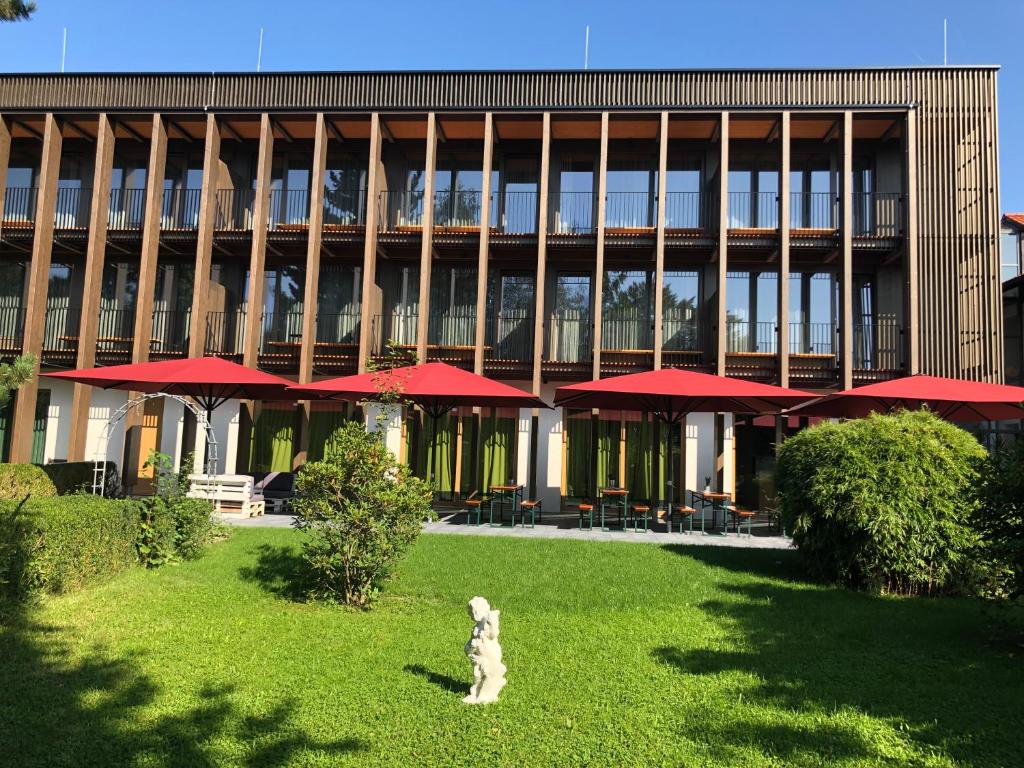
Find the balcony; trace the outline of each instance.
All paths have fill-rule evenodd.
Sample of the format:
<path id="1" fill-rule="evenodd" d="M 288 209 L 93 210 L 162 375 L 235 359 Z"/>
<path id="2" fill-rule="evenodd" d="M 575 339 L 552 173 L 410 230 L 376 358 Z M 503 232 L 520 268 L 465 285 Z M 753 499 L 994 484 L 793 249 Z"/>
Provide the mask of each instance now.
<path id="1" fill-rule="evenodd" d="M 501 312 L 488 323 L 485 335 L 484 363 L 486 373 L 499 373 L 528 375 L 532 372 L 533 364 L 534 315 L 526 310 Z"/>
<path id="2" fill-rule="evenodd" d="M 134 335 L 135 315 L 134 309 L 116 307 L 100 308 L 97 331 L 96 348 L 96 358 L 97 362 L 108 364 L 126 363 L 131 361 Z"/>
<path id="3" fill-rule="evenodd" d="M 251 189 L 219 189 L 216 195 L 216 213 L 214 226 L 217 231 L 251 231 L 253 224 L 253 210 L 255 199 L 255 191 Z"/>
<path id="4" fill-rule="evenodd" d="M 191 313 L 191 308 L 183 310 L 179 309 L 169 310 L 159 309 L 153 311 L 150 345 L 150 358 L 154 360 L 170 359 L 186 357 L 188 353 Z"/>
<path id="5" fill-rule="evenodd" d="M 66 187 L 57 188 L 54 225 L 57 230 L 87 229 L 89 221 L 89 210 L 91 199 L 91 188 Z"/>
<path id="6" fill-rule="evenodd" d="M 828 385 L 834 384 L 838 375 L 839 365 L 839 338 L 837 325 L 833 323 L 812 323 L 790 322 L 789 327 L 789 369 L 791 379 L 795 382 Z"/>
<path id="7" fill-rule="evenodd" d="M 403 309 L 394 311 L 389 314 L 376 315 L 373 320 L 373 325 L 371 331 L 371 350 L 373 354 L 382 354 L 389 343 L 408 349 L 415 349 L 417 344 L 418 328 L 418 313 Z"/>
<path id="8" fill-rule="evenodd" d="M 379 194 L 378 201 L 378 214 L 379 228 L 384 231 L 418 231 L 422 228 L 423 214 L 423 199 L 424 193 L 420 191 L 404 191 L 400 192 L 384 191 Z"/>
<path id="9" fill-rule="evenodd" d="M 860 238 L 894 239 L 903 237 L 904 233 L 902 194 L 896 193 L 884 193 L 870 192 L 854 194 L 852 199 L 853 211 L 853 236 Z"/>
<path id="10" fill-rule="evenodd" d="M 778 211 L 779 205 L 777 192 L 728 192 L 728 229 L 733 230 L 768 230 L 777 229 L 779 220 Z"/>
<path id="11" fill-rule="evenodd" d="M 81 310 L 78 306 L 56 306 L 48 305 L 46 311 L 43 340 L 41 352 L 41 362 L 45 365 L 59 367 L 73 366 L 76 362 L 79 337 L 79 321 Z"/>
<path id="12" fill-rule="evenodd" d="M 545 369 L 552 373 L 573 373 L 590 375 L 589 365 L 593 358 L 592 320 L 589 313 L 572 310 L 557 310 L 548 318 L 547 331 L 547 353 L 544 365 Z"/>
<path id="13" fill-rule="evenodd" d="M 114 230 L 127 230 L 140 229 L 143 225 L 146 200 L 146 190 L 142 188 L 131 188 L 127 189 L 110 189 L 110 203 L 108 213 L 108 228 Z"/>
<path id="14" fill-rule="evenodd" d="M 245 304 L 236 309 L 224 311 L 212 311 L 207 313 L 206 328 L 206 335 L 204 345 L 204 355 L 223 357 L 231 359 L 240 360 L 244 350 L 243 342 L 244 338 L 247 312 Z"/>
<path id="15" fill-rule="evenodd" d="M 161 213 L 161 229 L 165 231 L 195 231 L 198 227 L 201 204 L 202 189 L 186 189 L 178 188 L 164 190 Z"/>
<path id="16" fill-rule="evenodd" d="M 475 306 L 455 306 L 440 312 L 431 312 L 428 321 L 428 348 L 427 353 L 428 361 L 440 361 L 462 366 L 472 366 L 474 361 L 476 316 Z"/>
<path id="17" fill-rule="evenodd" d="M 453 230 L 467 230 L 478 231 L 481 224 L 482 192 L 475 190 L 446 190 L 437 192 L 434 196 L 434 219 L 433 223 L 435 228 Z M 492 209 L 490 218 L 492 226 L 496 219 L 497 212 Z M 491 199 L 493 207 L 494 195 Z"/>
<path id="18" fill-rule="evenodd" d="M 699 323 L 691 307 L 667 307 L 663 310 L 662 331 L 662 354 L 664 367 L 698 368 L 702 363 L 703 355 Z"/>
<path id="19" fill-rule="evenodd" d="M 819 230 L 834 231 L 838 229 L 838 200 L 831 192 L 793 192 L 790 196 L 790 230 Z"/>
<path id="20" fill-rule="evenodd" d="M 5 192 L 2 221 L 0 221 L 1 228 L 32 228 L 34 224 L 36 211 L 37 187 L 6 187 Z"/>
<path id="21" fill-rule="evenodd" d="M 726 326 L 726 375 L 759 379 L 772 379 L 777 368 L 778 330 L 775 322 L 757 322 L 734 320 L 728 320 Z"/>
<path id="22" fill-rule="evenodd" d="M 852 366 L 855 372 L 855 378 L 866 380 L 879 380 L 899 375 L 905 368 L 903 328 L 891 321 L 882 321 L 873 323 L 853 325 Z"/>
<path id="23" fill-rule="evenodd" d="M 700 192 L 667 192 L 665 199 L 665 223 L 666 231 L 679 233 L 703 231 L 713 229 L 711 225 L 710 209 L 707 196 Z"/>
<path id="24" fill-rule="evenodd" d="M 537 234 L 538 228 L 538 194 L 534 191 L 505 191 L 499 198 L 492 203 L 492 210 L 497 211 L 500 231 L 506 234 L 517 235 Z"/>
<path id="25" fill-rule="evenodd" d="M 281 369 L 298 369 L 302 342 L 303 322 L 304 311 L 300 310 L 264 312 L 261 325 L 261 337 L 259 349 L 259 363 L 261 367 Z"/>
<path id="26" fill-rule="evenodd" d="M 596 230 L 595 203 L 595 195 L 591 192 L 561 192 L 557 197 L 557 208 L 553 213 L 549 231 L 556 234 L 573 235 L 592 235 Z"/>
<path id="27" fill-rule="evenodd" d="M 657 206 L 655 197 L 645 192 L 609 192 L 606 197 L 605 217 L 606 229 L 624 232 L 643 232 L 653 229 L 655 225 Z"/>
<path id="28" fill-rule="evenodd" d="M 24 309 L 19 305 L 0 306 L 0 361 L 9 361 L 21 354 L 23 348 L 24 326 Z"/>
<path id="29" fill-rule="evenodd" d="M 613 310 L 606 309 L 603 314 L 601 327 L 602 371 L 609 373 L 627 372 L 635 369 L 651 367 L 653 357 L 653 324 L 648 312 L 635 308 L 617 308 Z"/>
<path id="30" fill-rule="evenodd" d="M 324 196 L 324 207 L 323 226 L 325 231 L 342 231 L 354 228 L 361 228 L 365 226 L 366 206 L 366 189 L 325 189 Z"/>
<path id="31" fill-rule="evenodd" d="M 309 228 L 310 191 L 301 189 L 295 190 L 274 189 L 270 194 L 268 220 L 268 231 L 303 231 Z"/>
<path id="32" fill-rule="evenodd" d="M 358 367 L 361 316 L 358 308 L 342 313 L 326 313 L 318 312 L 316 320 L 316 339 L 313 364 L 318 372 L 341 374 L 355 371 Z"/>

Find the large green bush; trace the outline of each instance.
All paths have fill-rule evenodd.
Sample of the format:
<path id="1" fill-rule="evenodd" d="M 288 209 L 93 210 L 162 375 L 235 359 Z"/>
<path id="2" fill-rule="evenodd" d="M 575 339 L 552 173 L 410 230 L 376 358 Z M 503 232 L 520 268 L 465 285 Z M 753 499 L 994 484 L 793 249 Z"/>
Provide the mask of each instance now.
<path id="1" fill-rule="evenodd" d="M 53 463 L 40 466 L 53 483 L 57 490 L 57 495 L 91 492 L 94 480 L 95 462 L 88 461 L 72 462 Z M 112 462 L 106 462 L 105 483 L 104 495 L 108 497 L 117 497 L 120 493 L 120 482 L 117 465 Z"/>
<path id="2" fill-rule="evenodd" d="M 359 423 L 350 422 L 339 431 L 325 460 L 305 464 L 297 478 L 297 498 L 293 504 L 297 526 L 307 533 L 303 546 L 303 556 L 312 595 L 360 607 L 367 606 L 389 575 L 393 566 L 418 536 L 421 524 L 429 512 L 431 495 L 426 483 L 410 475 L 407 468 L 397 463 L 378 433 L 368 434 Z"/>
<path id="3" fill-rule="evenodd" d="M 63 593 L 109 576 L 137 562 L 136 545 L 139 516 L 136 502 L 81 495 L 55 498 L 30 498 L 24 502 L 0 501 L 0 595 L 6 602 L 23 602 L 43 593 Z"/>
<path id="4" fill-rule="evenodd" d="M 980 540 L 972 525 L 980 473 L 987 453 L 972 435 L 924 410 L 819 425 L 800 432 L 781 445 L 778 458 L 778 485 L 782 517 L 814 576 L 860 588 L 910 594 L 942 592 L 958 585 Z"/>
<path id="5" fill-rule="evenodd" d="M 976 514 L 976 525 L 984 540 L 983 554 L 989 566 L 986 572 L 990 579 L 982 586 L 988 594 L 1003 597 L 1017 598 L 1024 594 L 1024 439 L 1019 439 L 1010 444 L 999 447 L 992 454 L 984 469 L 980 504 Z"/>
<path id="6" fill-rule="evenodd" d="M 30 464 L 5 464 L 0 464 L 0 500 L 21 500 L 28 496 L 35 498 L 52 497 L 57 495 L 57 487 L 41 466 Z"/>
<path id="7" fill-rule="evenodd" d="M 212 503 L 206 500 L 187 498 L 188 486 L 186 469 L 175 474 L 170 456 L 152 450 L 145 465 L 154 467 L 156 479 L 156 495 L 143 500 L 139 544 L 140 560 L 146 565 L 152 567 L 161 565 L 177 557 L 184 559 L 194 559 L 200 556 L 213 537 L 215 529 Z M 191 467 L 191 456 L 187 464 Z"/>

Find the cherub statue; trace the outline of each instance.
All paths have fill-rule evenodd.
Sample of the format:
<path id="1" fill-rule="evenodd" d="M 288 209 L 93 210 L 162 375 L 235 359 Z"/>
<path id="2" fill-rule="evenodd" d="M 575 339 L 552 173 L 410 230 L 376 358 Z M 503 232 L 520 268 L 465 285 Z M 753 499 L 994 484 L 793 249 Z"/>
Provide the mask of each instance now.
<path id="1" fill-rule="evenodd" d="M 507 668 L 502 662 L 502 650 L 498 641 L 499 627 L 499 611 L 491 610 L 488 600 L 478 596 L 471 599 L 467 606 L 469 616 L 476 622 L 469 640 L 465 646 L 465 651 L 474 667 L 474 681 L 467 696 L 462 701 L 468 704 L 483 704 L 495 701 L 506 682 L 505 675 Z"/>

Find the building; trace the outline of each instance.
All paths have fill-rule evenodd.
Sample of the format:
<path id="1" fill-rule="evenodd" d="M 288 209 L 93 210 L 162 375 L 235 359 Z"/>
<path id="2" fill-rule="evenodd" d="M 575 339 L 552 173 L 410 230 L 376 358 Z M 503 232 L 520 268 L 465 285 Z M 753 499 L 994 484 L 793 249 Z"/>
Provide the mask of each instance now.
<path id="1" fill-rule="evenodd" d="M 444 360 L 549 396 L 558 383 L 673 365 L 820 390 L 919 372 L 996 381 L 1003 380 L 995 67 L 935 68 L 799 70 L 0 75 L 0 270 L 0 338 L 5 356 L 34 351 L 45 368 L 87 366 L 205 354 L 223 355 L 302 381 L 359 371 L 390 339 L 426 360 Z M 664 437 L 643 413 L 461 413 L 442 429 L 442 481 L 466 490 L 515 476 L 551 504 L 617 481 L 651 493 L 651 444 Z M 20 391 L 3 428 L 12 460 L 92 459 L 98 433 L 125 396 L 43 381 Z M 711 483 L 756 495 L 770 465 L 775 430 L 760 421 L 695 413 L 680 434 L 668 436 L 687 488 Z M 344 411 L 240 404 L 218 410 L 215 420 L 230 470 L 251 466 L 286 468 L 318 453 Z M 124 472 L 131 479 L 151 445 L 171 449 L 192 438 L 174 404 L 155 405 L 112 439 L 125 443 Z M 422 463 L 421 429 L 412 417 L 388 438 L 415 464 Z"/>
<path id="2" fill-rule="evenodd" d="M 1024 384 L 1024 314 L 1024 297 L 1022 289 L 1024 283 L 1024 213 L 1007 213 L 1002 217 L 1000 238 L 1001 244 L 1001 277 L 1003 285 L 1003 308 L 1005 353 L 1004 372 L 1006 383 L 1020 386 Z"/>

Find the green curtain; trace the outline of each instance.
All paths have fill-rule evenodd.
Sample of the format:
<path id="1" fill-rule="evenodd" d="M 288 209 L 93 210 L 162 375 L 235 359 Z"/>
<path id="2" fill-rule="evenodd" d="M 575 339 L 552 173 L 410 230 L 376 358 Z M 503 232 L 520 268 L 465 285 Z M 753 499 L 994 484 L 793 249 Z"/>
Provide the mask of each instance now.
<path id="1" fill-rule="evenodd" d="M 309 461 L 317 461 L 323 459 L 329 448 L 333 446 L 337 433 L 341 430 L 348 420 L 344 411 L 338 410 L 336 411 L 314 411 L 310 414 L 308 458 Z"/>
<path id="2" fill-rule="evenodd" d="M 45 456 L 45 446 L 51 391 L 47 389 L 37 391 L 37 396 L 34 420 L 31 453 L 31 462 L 37 464 L 43 464 Z"/>
<path id="3" fill-rule="evenodd" d="M 434 473 L 435 481 L 434 487 L 441 493 L 447 493 L 452 490 L 454 479 L 454 448 L 457 435 L 457 417 L 449 412 L 435 421 L 424 415 L 423 439 L 425 443 L 424 452 L 428 463 L 425 468 Z M 436 423 L 436 457 L 434 433 Z"/>
<path id="4" fill-rule="evenodd" d="M 291 471 L 297 411 L 292 410 L 264 408 L 260 412 L 253 426 L 251 471 Z"/>
<path id="5" fill-rule="evenodd" d="M 483 418 L 482 431 L 482 446 L 483 466 L 481 474 L 481 484 L 485 490 L 492 485 L 504 484 L 514 479 L 521 484 L 526 478 L 515 478 L 516 418 L 507 416 L 485 414 Z"/>
<path id="6" fill-rule="evenodd" d="M 566 449 L 566 495 L 571 498 L 592 497 L 591 462 L 592 448 L 592 419 L 588 411 L 571 411 L 567 409 L 565 413 Z"/>
<path id="7" fill-rule="evenodd" d="M 476 429 L 476 419 L 472 413 L 460 416 L 462 423 L 462 464 L 459 490 L 464 497 L 482 489 L 478 487 L 478 474 L 476 470 L 477 454 L 474 433 Z"/>
<path id="8" fill-rule="evenodd" d="M 643 413 L 640 420 L 631 420 L 626 422 L 626 484 L 631 498 L 648 500 L 657 499 L 660 493 L 652 493 L 651 479 L 654 457 L 654 447 L 652 443 L 654 430 L 654 425 L 648 414 Z M 663 478 L 664 462 L 663 457 L 658 463 Z"/>
<path id="9" fill-rule="evenodd" d="M 5 462 L 9 461 L 10 452 L 11 422 L 13 415 L 13 406 L 14 398 L 12 397 L 0 410 L 0 461 Z"/>
<path id="10" fill-rule="evenodd" d="M 625 480 L 619 474 L 620 428 L 620 419 L 599 418 L 597 422 L 597 489 L 608 487 L 621 487 Z"/>

